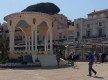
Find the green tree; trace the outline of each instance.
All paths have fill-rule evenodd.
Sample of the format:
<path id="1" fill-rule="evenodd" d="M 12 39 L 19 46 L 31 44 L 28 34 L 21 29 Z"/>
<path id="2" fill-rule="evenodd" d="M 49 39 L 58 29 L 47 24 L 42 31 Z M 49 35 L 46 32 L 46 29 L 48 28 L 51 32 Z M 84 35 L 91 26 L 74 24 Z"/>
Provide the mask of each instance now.
<path id="1" fill-rule="evenodd" d="M 70 20 L 67 21 L 67 25 L 69 28 L 69 24 L 70 25 L 74 26 L 74 22 L 73 22 Z"/>
<path id="2" fill-rule="evenodd" d="M 4 38 L 0 38 L 0 45 L 1 57 L 2 59 L 7 58 L 8 60 L 8 45 L 9 47 L 8 41 Z"/>
<path id="3" fill-rule="evenodd" d="M 59 45 L 59 49 L 61 50 L 65 50 L 66 49 L 64 45 Z"/>
<path id="4" fill-rule="evenodd" d="M 49 14 L 54 15 L 52 14 L 57 14 L 60 10 L 54 3 L 50 3 L 48 2 L 46 3 L 40 3 L 32 5 L 27 7 L 26 9 L 22 10 L 22 12 L 40 12 Z"/>

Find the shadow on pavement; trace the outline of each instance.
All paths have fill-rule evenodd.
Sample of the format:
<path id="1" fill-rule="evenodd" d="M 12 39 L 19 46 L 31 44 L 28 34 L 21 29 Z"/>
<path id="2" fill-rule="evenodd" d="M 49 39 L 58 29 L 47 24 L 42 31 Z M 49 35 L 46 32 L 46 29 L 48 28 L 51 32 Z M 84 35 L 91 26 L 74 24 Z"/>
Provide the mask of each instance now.
<path id="1" fill-rule="evenodd" d="M 71 67 L 74 69 L 79 69 L 81 68 L 75 67 Z"/>
<path id="2" fill-rule="evenodd" d="M 59 67 L 55 66 L 46 67 L 36 66 L 29 66 L 17 67 L 4 67 L 6 68 L 2 67 L 1 66 L 0 70 L 7 69 L 22 70 L 29 70 L 42 69 L 46 69 L 44 70 L 48 69 L 46 70 L 54 69 L 58 69 L 72 67 L 69 65 L 63 65 Z"/>
<path id="3" fill-rule="evenodd" d="M 104 77 L 96 76 L 93 77 L 99 79 L 104 79 Z"/>

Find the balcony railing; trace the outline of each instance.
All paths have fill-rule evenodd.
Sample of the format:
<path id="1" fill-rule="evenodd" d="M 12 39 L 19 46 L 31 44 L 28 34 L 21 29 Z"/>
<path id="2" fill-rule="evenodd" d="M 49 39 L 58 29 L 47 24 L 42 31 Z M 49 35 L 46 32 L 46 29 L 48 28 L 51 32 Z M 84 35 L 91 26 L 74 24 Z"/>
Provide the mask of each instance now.
<path id="1" fill-rule="evenodd" d="M 97 38 L 106 37 L 106 35 L 99 35 L 97 36 L 83 36 L 83 39 L 93 38 Z"/>

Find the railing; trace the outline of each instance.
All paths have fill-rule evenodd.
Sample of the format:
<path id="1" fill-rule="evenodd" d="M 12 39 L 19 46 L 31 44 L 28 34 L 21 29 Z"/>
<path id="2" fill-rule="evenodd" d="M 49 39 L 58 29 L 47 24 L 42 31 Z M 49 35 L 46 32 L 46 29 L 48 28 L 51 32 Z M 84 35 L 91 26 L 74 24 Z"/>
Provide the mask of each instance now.
<path id="1" fill-rule="evenodd" d="M 106 37 L 106 35 L 99 35 L 97 36 L 83 36 L 83 39 L 93 38 L 97 38 Z"/>

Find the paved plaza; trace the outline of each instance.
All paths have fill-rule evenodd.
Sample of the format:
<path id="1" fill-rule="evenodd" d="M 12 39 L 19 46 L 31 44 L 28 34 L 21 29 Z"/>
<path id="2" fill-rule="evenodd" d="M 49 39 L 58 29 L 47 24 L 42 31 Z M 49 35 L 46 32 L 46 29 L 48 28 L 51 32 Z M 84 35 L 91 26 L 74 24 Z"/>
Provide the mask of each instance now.
<path id="1" fill-rule="evenodd" d="M 12 69 L 6 68 L 0 68 L 0 80 L 108 80 L 108 63 L 97 64 L 93 64 L 95 65 L 93 66 L 96 71 L 98 72 L 96 76 L 93 75 L 92 77 L 87 76 L 88 74 L 88 63 L 86 62 L 77 62 L 76 65 L 76 67 L 72 68 L 71 66 L 67 67 L 63 66 L 60 68 L 50 68 L 52 67 L 48 68 L 16 68 Z"/>

